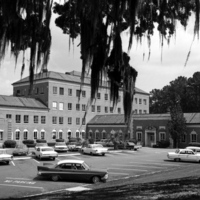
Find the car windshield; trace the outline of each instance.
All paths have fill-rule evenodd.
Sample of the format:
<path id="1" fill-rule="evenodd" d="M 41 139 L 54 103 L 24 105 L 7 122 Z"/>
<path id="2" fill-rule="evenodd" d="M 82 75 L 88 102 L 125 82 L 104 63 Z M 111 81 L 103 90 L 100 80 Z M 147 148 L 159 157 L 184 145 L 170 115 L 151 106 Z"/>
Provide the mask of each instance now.
<path id="1" fill-rule="evenodd" d="M 58 142 L 54 145 L 66 145 L 65 142 Z"/>
<path id="2" fill-rule="evenodd" d="M 91 168 L 85 163 L 86 162 L 82 163 L 82 166 L 86 169 L 84 170 L 89 170 Z"/>
<path id="3" fill-rule="evenodd" d="M 53 148 L 43 148 L 45 149 L 41 149 L 41 151 L 54 151 Z"/>

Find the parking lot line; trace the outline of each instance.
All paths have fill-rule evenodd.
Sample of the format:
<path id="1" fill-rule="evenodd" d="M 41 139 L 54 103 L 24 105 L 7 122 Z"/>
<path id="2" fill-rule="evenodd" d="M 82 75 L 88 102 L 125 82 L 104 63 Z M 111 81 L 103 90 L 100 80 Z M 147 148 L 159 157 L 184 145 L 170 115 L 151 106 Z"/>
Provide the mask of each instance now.
<path id="1" fill-rule="evenodd" d="M 32 159 L 39 164 L 41 163 L 35 159 Z"/>
<path id="2" fill-rule="evenodd" d="M 123 171 L 128 171 L 126 170 L 131 171 L 148 171 L 150 170 L 138 169 L 126 169 L 122 168 L 124 169 L 120 168 L 115 168 L 111 167 L 113 168 L 107 168 L 107 170 L 115 169 Z"/>
<path id="3" fill-rule="evenodd" d="M 44 188 L 43 187 L 39 187 L 27 186 L 18 185 L 4 184 L 0 184 L 1 186 L 5 186 L 16 187 L 22 187 L 35 189 L 39 189 L 43 190 Z"/>
<path id="4" fill-rule="evenodd" d="M 33 179 L 22 178 L 18 178 L 10 177 L 6 177 L 6 179 L 11 179 L 24 180 L 31 180 Z"/>
<path id="5" fill-rule="evenodd" d="M 108 172 L 108 174 L 119 175 L 130 175 L 127 173 L 122 173 L 112 172 Z"/>
<path id="6" fill-rule="evenodd" d="M 11 162 L 14 167 L 15 165 L 13 161 L 12 160 Z"/>
<path id="7" fill-rule="evenodd" d="M 146 165 L 152 164 L 153 165 L 161 165 L 164 166 L 162 165 L 167 166 L 177 166 L 177 167 L 181 165 L 179 164 L 171 164 L 167 163 L 155 162 L 152 161 L 152 163 L 149 162 L 149 163 L 142 161 L 138 161 L 140 162 L 135 163 L 137 162 L 131 162 L 129 163 L 140 164 L 144 163 Z"/>
<path id="8" fill-rule="evenodd" d="M 143 167 L 147 168 L 145 167 L 152 168 L 159 168 L 159 169 L 164 167 L 160 166 L 161 167 L 157 166 L 149 166 L 148 164 L 148 166 L 133 164 L 129 165 L 117 164 L 111 164 L 117 166 L 122 166 L 135 167 L 135 166 L 139 167 Z"/>

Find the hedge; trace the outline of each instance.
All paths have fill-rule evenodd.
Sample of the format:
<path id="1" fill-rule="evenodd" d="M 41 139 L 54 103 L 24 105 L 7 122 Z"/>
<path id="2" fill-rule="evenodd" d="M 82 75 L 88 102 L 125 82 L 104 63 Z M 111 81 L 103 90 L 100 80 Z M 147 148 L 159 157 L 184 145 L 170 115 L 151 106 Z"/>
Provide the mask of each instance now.
<path id="1" fill-rule="evenodd" d="M 37 138 L 36 143 L 46 143 L 48 142 L 44 139 L 38 139 Z"/>
<path id="2" fill-rule="evenodd" d="M 28 140 L 23 140 L 22 143 L 26 145 L 29 144 L 34 144 L 35 142 L 36 141 L 30 139 Z"/>
<path id="3" fill-rule="evenodd" d="M 62 139 L 57 139 L 54 141 L 59 142 L 64 142 L 66 140 Z"/>
<path id="4" fill-rule="evenodd" d="M 5 142 L 4 140 L 3 148 L 15 148 L 17 144 L 15 140 L 6 140 Z"/>

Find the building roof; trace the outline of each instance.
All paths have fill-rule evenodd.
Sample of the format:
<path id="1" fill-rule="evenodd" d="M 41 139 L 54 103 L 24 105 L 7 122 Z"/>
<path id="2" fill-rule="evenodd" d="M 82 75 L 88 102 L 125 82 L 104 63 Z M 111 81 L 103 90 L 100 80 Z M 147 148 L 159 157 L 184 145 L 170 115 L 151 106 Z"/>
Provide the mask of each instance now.
<path id="1" fill-rule="evenodd" d="M 65 81 L 69 82 L 80 83 L 81 81 L 81 72 L 75 71 L 68 72 L 64 73 L 49 71 L 41 73 L 39 73 L 34 75 L 34 80 L 38 80 L 51 79 L 61 81 Z M 18 84 L 25 83 L 29 82 L 29 77 L 26 77 L 18 81 L 13 83 L 12 85 L 16 85 Z M 135 88 L 136 93 L 140 93 L 143 94 L 148 95 L 150 94 L 136 87 Z M 90 82 L 91 80 L 89 75 L 86 75 L 84 81 L 84 83 L 90 85 Z"/>
<path id="2" fill-rule="evenodd" d="M 200 113 L 184 113 L 184 118 L 185 116 L 186 122 L 187 124 L 200 123 Z"/>
<path id="3" fill-rule="evenodd" d="M 18 97 L 10 96 L 0 95 L 0 106 L 18 107 L 30 108 L 39 109 L 49 109 L 44 104 L 37 100 L 33 98 Z"/>
<path id="4" fill-rule="evenodd" d="M 103 124 L 125 124 L 124 119 L 124 115 L 122 114 L 110 114 L 108 115 L 97 115 L 88 122 L 88 125 L 93 124 L 97 125 L 98 123 L 98 125 Z"/>

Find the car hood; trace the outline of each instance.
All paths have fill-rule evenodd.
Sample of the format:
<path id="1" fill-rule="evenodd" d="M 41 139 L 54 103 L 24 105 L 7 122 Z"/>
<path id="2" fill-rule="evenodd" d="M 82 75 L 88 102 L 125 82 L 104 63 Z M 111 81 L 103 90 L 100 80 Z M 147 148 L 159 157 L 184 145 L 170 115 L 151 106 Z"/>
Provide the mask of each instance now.
<path id="1" fill-rule="evenodd" d="M 57 154 L 57 152 L 53 151 L 43 151 L 42 154 Z"/>
<path id="2" fill-rule="evenodd" d="M 94 150 L 107 150 L 109 149 L 105 148 L 101 147 L 103 148 L 99 147 L 98 148 L 94 148 Z"/>
<path id="3" fill-rule="evenodd" d="M 65 145 L 55 145 L 55 147 L 59 147 L 66 148 L 68 147 Z"/>
<path id="4" fill-rule="evenodd" d="M 6 154 L 2 154 L 1 153 L 0 158 L 7 158 L 7 157 L 11 158 L 12 156 L 13 155 Z"/>

